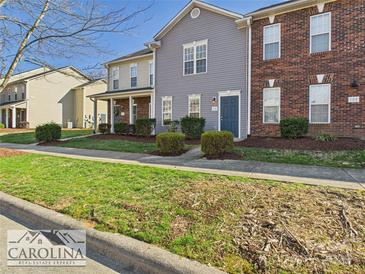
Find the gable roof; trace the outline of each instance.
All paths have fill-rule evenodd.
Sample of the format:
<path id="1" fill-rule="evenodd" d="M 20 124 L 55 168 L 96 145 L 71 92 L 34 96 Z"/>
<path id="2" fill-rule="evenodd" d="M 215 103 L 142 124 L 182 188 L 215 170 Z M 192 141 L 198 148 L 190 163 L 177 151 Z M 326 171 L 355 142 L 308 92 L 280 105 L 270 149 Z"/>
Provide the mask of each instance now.
<path id="1" fill-rule="evenodd" d="M 196 7 L 200 8 L 216 13 L 229 17 L 236 20 L 238 19 L 242 19 L 243 15 L 235 12 L 224 9 L 220 7 L 197 0 L 192 0 L 181 10 L 162 28 L 154 37 L 155 40 L 159 40 L 173 28 L 185 15 L 187 15 L 192 8 Z"/>
<path id="2" fill-rule="evenodd" d="M 152 49 L 146 48 L 145 49 L 139 50 L 135 52 L 131 53 L 127 55 L 125 55 L 116 59 L 114 59 L 105 63 L 105 65 L 122 61 L 126 61 L 127 60 L 136 58 L 141 57 L 148 56 L 148 55 L 153 53 Z"/>
<path id="3" fill-rule="evenodd" d="M 103 78 L 98 78 L 100 79 L 95 79 L 88 82 L 82 84 L 73 88 L 74 89 L 82 88 L 90 85 L 96 84 L 97 82 L 101 82 L 105 84 L 108 82 Z"/>

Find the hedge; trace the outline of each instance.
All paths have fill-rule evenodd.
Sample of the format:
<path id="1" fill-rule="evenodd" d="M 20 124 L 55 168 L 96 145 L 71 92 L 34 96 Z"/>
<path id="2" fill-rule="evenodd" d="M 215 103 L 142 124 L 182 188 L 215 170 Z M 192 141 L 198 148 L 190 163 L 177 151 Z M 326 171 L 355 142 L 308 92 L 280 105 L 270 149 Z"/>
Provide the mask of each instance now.
<path id="1" fill-rule="evenodd" d="M 52 123 L 48 123 L 46 124 L 40 125 L 36 127 L 35 132 L 35 136 L 37 141 L 40 142 L 48 142 L 57 140 L 61 138 L 61 126 L 57 125 L 59 124 Z"/>
<path id="2" fill-rule="evenodd" d="M 110 133 L 111 127 L 111 125 L 107 123 L 100 123 L 98 127 L 100 133 L 104 134 L 109 133 Z"/>
<path id="3" fill-rule="evenodd" d="M 129 130 L 128 125 L 127 123 L 119 122 L 114 124 L 114 130 L 116 134 L 127 134 L 130 132 L 128 132 Z"/>
<path id="4" fill-rule="evenodd" d="M 205 119 L 203 118 L 190 117 L 186 116 L 187 117 L 182 118 L 180 124 L 181 122 L 181 129 L 188 139 L 200 139 L 202 133 L 203 133 L 205 125 Z"/>
<path id="5" fill-rule="evenodd" d="M 232 133 L 227 131 L 210 131 L 203 133 L 201 137 L 201 149 L 207 158 L 217 158 L 221 157 L 227 152 L 232 152 L 234 144 L 233 139 L 234 138 Z"/>
<path id="6" fill-rule="evenodd" d="M 300 118 L 289 118 L 281 120 L 280 123 L 281 136 L 285 138 L 289 138 L 293 139 L 301 137 L 308 133 L 308 119 L 298 117 Z"/>
<path id="7" fill-rule="evenodd" d="M 156 138 L 156 144 L 161 154 L 166 155 L 177 155 L 181 154 L 184 150 L 184 147 L 185 135 L 181 133 L 173 132 L 164 132 L 159 134 L 158 134 Z"/>
<path id="8" fill-rule="evenodd" d="M 152 135 L 152 133 L 155 127 L 156 121 L 155 119 L 149 119 L 145 118 L 147 119 L 137 119 L 135 125 L 136 136 L 137 135 L 147 137 Z"/>

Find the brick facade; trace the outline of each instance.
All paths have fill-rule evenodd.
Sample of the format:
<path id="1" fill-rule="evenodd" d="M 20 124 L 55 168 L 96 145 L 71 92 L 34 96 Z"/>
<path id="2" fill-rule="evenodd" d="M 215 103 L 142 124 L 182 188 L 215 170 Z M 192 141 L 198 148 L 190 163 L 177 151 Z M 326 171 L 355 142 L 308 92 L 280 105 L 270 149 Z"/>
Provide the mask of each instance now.
<path id="1" fill-rule="evenodd" d="M 323 83 L 331 83 L 331 124 L 310 125 L 310 134 L 329 133 L 338 136 L 365 137 L 365 0 L 342 0 L 325 4 L 323 12 L 331 12 L 331 51 L 320 53 L 310 54 L 310 15 L 320 14 L 316 6 L 287 13 L 276 16 L 274 23 L 281 23 L 281 59 L 263 61 L 263 27 L 270 24 L 269 18 L 260 19 L 253 22 L 252 27 L 252 61 L 251 112 L 251 135 L 258 136 L 280 136 L 279 124 L 263 124 L 263 88 L 268 87 L 268 79 L 275 79 L 274 87 L 281 87 L 281 119 L 292 117 L 304 117 L 309 118 L 309 84 L 317 84 L 317 74 L 325 74 Z M 360 96 L 360 103 L 348 103 L 348 96 Z M 356 80 L 359 86 L 355 88 L 351 86 L 352 80 Z"/>
<path id="2" fill-rule="evenodd" d="M 118 113 L 115 118 L 115 122 L 122 122 L 130 124 L 129 123 L 130 119 L 129 102 L 129 98 L 125 98 L 127 99 L 116 99 L 115 101 L 115 105 L 120 107 L 119 108 Z M 149 118 L 149 109 L 150 97 L 134 97 L 134 102 L 137 106 L 137 119 L 144 118 Z"/>

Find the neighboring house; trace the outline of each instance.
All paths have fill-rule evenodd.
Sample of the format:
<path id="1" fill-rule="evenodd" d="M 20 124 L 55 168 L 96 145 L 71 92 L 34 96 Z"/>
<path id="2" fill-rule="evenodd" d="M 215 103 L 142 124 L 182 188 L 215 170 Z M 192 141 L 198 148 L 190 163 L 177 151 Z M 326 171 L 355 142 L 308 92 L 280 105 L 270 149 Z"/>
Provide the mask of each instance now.
<path id="1" fill-rule="evenodd" d="M 101 94 L 89 96 L 97 102 L 101 101 L 108 102 L 108 110 L 109 108 L 108 120 L 112 125 L 112 133 L 114 130 L 114 124 L 118 122 L 122 122 L 130 124 L 134 124 L 137 118 L 148 118 L 153 117 L 154 113 L 152 106 L 154 91 L 154 67 L 152 50 L 148 49 L 144 49 L 105 63 L 108 73 L 108 84 L 107 91 Z M 110 114 L 110 106 L 112 106 L 113 111 Z"/>
<path id="2" fill-rule="evenodd" d="M 251 118 L 251 135 L 268 136 L 280 136 L 279 124 L 281 119 L 292 117 L 305 117 L 310 121 L 309 131 L 312 136 L 321 133 L 327 133 L 338 136 L 365 137 L 365 0 L 313 1 L 307 1 L 291 1 L 258 10 L 247 15 L 248 21 L 251 25 L 252 37 Z"/>
<path id="3" fill-rule="evenodd" d="M 78 70 L 72 67 L 67 67 L 56 69 L 51 69 L 45 67 L 14 75 L 11 79 L 8 85 L 0 95 L 0 121 L 8 128 L 27 127 L 33 128 L 40 124 L 48 122 L 54 122 L 63 126 L 67 127 L 71 121 L 73 125 L 76 125 L 75 106 L 75 92 L 74 88 L 82 84 L 88 83 L 90 79 Z M 102 92 L 103 88 L 98 91 Z"/>
<path id="4" fill-rule="evenodd" d="M 99 80 L 94 80 L 73 88 L 74 92 L 75 99 L 75 108 L 74 112 L 75 118 L 75 122 L 74 126 L 78 128 L 93 128 L 95 123 L 94 110 L 94 102 L 88 96 L 95 94 L 100 93 L 105 91 L 107 87 L 107 82 L 103 79 L 97 79 Z M 97 111 L 97 123 L 107 123 L 107 112 L 108 106 L 107 102 L 99 101 Z"/>

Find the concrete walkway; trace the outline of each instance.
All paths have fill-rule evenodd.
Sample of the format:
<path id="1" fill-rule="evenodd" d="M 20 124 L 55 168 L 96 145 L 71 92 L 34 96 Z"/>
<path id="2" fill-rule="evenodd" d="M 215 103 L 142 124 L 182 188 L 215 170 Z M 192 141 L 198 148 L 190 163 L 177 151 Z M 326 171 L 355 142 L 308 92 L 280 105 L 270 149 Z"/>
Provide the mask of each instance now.
<path id="1" fill-rule="evenodd" d="M 235 176 L 244 176 L 249 178 L 275 180 L 287 182 L 294 182 L 315 185 L 331 186 L 344 188 L 365 190 L 365 169 L 346 169 L 325 167 L 283 164 L 232 160 L 210 160 L 202 159 L 200 155 L 200 148 L 196 148 L 181 156 L 177 157 L 166 157 L 154 156 L 146 154 L 129 153 L 106 151 L 47 146 L 25 145 L 0 143 L 0 147 L 15 149 L 34 153 L 73 158 L 116 163 L 134 164 L 174 169 Z"/>

